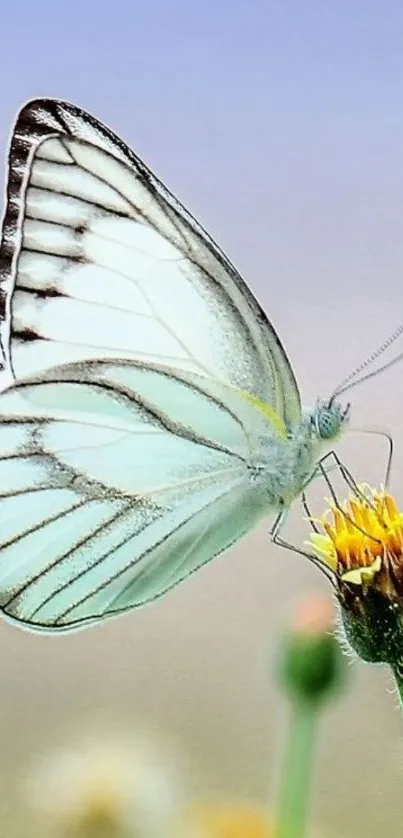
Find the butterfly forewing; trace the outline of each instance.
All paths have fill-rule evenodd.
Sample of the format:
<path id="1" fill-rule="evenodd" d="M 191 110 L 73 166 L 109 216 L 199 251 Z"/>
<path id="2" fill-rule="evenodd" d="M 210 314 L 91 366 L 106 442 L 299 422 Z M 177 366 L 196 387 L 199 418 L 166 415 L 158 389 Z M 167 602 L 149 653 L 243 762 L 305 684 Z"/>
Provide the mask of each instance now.
<path id="1" fill-rule="evenodd" d="M 300 410 L 299 396 L 293 373 L 276 334 L 250 291 L 213 241 L 124 143 L 97 120 L 69 103 L 39 99 L 28 104 L 19 115 L 12 139 L 9 158 L 8 200 L 4 222 L 0 262 L 2 337 L 4 361 L 17 379 L 57 364 L 94 357 L 126 357 L 193 372 L 246 391 L 273 407 L 287 423 L 298 421 Z"/>

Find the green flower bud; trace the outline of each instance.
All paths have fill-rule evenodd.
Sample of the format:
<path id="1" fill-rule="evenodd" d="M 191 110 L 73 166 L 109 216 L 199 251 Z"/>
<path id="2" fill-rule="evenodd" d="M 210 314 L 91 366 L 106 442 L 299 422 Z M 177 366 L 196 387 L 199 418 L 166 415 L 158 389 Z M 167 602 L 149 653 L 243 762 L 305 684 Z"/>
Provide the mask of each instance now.
<path id="1" fill-rule="evenodd" d="M 297 611 L 295 620 L 284 638 L 282 645 L 279 672 L 282 684 L 290 698 L 316 703 L 323 701 L 338 689 L 343 680 L 345 669 L 343 657 L 339 646 L 332 632 L 332 604 L 330 600 L 315 597 L 310 600 Z"/>

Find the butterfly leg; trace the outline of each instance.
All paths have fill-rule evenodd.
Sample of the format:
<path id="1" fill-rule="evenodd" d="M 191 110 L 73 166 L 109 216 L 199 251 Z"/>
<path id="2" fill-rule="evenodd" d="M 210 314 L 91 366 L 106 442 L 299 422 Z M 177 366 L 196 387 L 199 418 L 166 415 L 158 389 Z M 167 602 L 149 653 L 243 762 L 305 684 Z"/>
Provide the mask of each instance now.
<path id="1" fill-rule="evenodd" d="M 336 493 L 329 477 L 329 469 L 324 466 L 327 460 L 333 459 L 336 467 L 340 472 L 350 490 L 358 497 L 375 509 L 367 495 L 362 490 L 351 473 L 341 460 L 335 451 L 331 450 L 319 460 L 313 476 L 322 475 L 330 491 L 334 505 L 347 517 L 347 513 L 341 507 L 337 497 Z"/>
<path id="2" fill-rule="evenodd" d="M 327 458 L 332 457 L 350 489 L 361 499 L 365 501 L 379 517 L 379 520 L 382 526 L 383 522 L 382 516 L 378 512 L 375 505 L 367 495 L 362 491 L 349 471 L 344 465 L 334 450 L 332 450 L 319 461 L 318 466 L 331 492 L 336 506 L 340 509 L 339 505 L 329 478 L 327 471 L 324 467 L 324 463 Z M 389 484 L 394 452 L 394 442 L 392 436 L 384 432 L 370 431 L 387 438 L 388 444 L 388 454 L 385 471 L 384 487 L 386 491 Z M 345 510 L 341 510 L 346 517 L 351 520 Z M 360 529 L 357 524 L 353 522 L 355 527 Z"/>
<path id="3" fill-rule="evenodd" d="M 325 455 L 318 463 L 318 468 L 326 482 L 331 494 L 334 505 L 352 525 L 366 536 L 371 537 L 367 532 L 358 525 L 356 521 L 351 518 L 348 513 L 346 508 L 342 508 L 339 502 L 335 491 L 330 480 L 328 472 L 323 463 L 331 457 L 334 459 L 339 470 L 350 489 L 362 500 L 367 504 L 376 512 L 376 509 L 370 498 L 362 491 L 349 471 L 341 461 L 336 452 L 332 450 Z M 378 540 L 372 537 L 375 542 Z"/>
<path id="4" fill-rule="evenodd" d="M 285 524 L 289 509 L 287 508 L 280 511 L 276 517 L 272 526 L 269 532 L 273 544 L 303 556 L 303 557 L 308 559 L 317 566 L 327 577 L 331 583 L 335 586 L 335 582 L 334 575 L 326 563 L 313 553 L 296 546 L 282 538 L 280 534 Z"/>
<path id="5" fill-rule="evenodd" d="M 324 477 L 329 486 L 328 474 L 326 479 L 324 472 L 324 465 L 326 460 L 332 458 L 334 461 L 337 469 L 339 470 L 350 489 L 356 493 L 360 498 L 368 500 L 364 495 L 351 473 L 342 462 L 337 454 L 333 449 L 320 459 L 318 463 L 318 468 Z M 386 438 L 388 442 L 388 453 L 385 470 L 384 487 L 387 489 L 390 479 L 391 470 L 393 461 L 394 449 L 394 444 L 393 437 L 386 433 L 373 432 Z"/>
<path id="6" fill-rule="evenodd" d="M 363 495 L 357 483 L 348 468 L 343 464 L 335 450 L 332 450 L 328 452 L 318 461 L 316 471 L 315 469 L 315 474 L 320 473 L 324 478 L 332 494 L 333 499 L 336 501 L 334 490 L 331 484 L 325 465 L 326 461 L 333 460 L 338 471 L 340 472 L 348 487 L 358 495 Z"/>
<path id="7" fill-rule="evenodd" d="M 329 461 L 333 461 L 349 488 L 355 492 L 358 496 L 363 496 L 363 494 L 351 473 L 342 462 L 335 451 L 332 450 L 324 455 L 318 462 L 314 472 L 305 483 L 301 496 L 301 501 L 308 518 L 312 518 L 311 513 L 307 500 L 305 490 L 314 478 L 320 475 L 324 478 L 331 494 L 335 506 L 349 519 L 348 513 L 342 509 L 334 488 L 330 480 L 326 466 Z M 285 540 L 281 535 L 287 517 L 288 509 L 283 509 L 277 516 L 270 531 L 270 535 L 274 544 L 303 556 L 308 559 L 320 568 L 334 585 L 335 583 L 334 575 L 328 566 L 319 557 L 312 553 Z M 315 524 L 311 523 L 315 532 L 319 531 Z M 355 522 L 352 523 L 359 528 Z"/>
<path id="8" fill-rule="evenodd" d="M 310 521 L 312 529 L 319 535 L 320 531 L 312 516 L 312 513 L 309 506 L 305 491 L 301 494 L 301 502 L 305 512 L 307 519 Z"/>
<path id="9" fill-rule="evenodd" d="M 274 521 L 272 526 L 269 531 L 269 536 L 274 542 L 277 534 L 281 530 L 284 525 L 287 515 L 289 509 L 284 509 L 279 512 Z"/>

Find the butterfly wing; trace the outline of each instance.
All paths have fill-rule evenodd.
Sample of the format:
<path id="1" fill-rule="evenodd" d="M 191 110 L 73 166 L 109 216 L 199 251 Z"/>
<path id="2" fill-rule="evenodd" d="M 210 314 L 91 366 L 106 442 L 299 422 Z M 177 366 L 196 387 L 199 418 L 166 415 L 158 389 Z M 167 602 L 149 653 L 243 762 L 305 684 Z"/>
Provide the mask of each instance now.
<path id="1" fill-rule="evenodd" d="M 254 405 L 230 388 L 218 387 L 214 396 L 204 390 L 205 379 L 190 372 L 174 376 L 166 371 L 137 362 L 117 361 L 91 362 L 61 366 L 34 380 L 17 384 L 0 395 L 0 608 L 5 616 L 38 630 L 65 631 L 107 618 L 156 598 L 217 555 L 254 526 L 270 505 L 270 497 L 263 491 L 258 472 L 252 473 L 257 440 L 249 435 L 251 426 L 276 442 L 276 429 Z"/>
<path id="2" fill-rule="evenodd" d="M 239 274 L 203 229 L 138 158 L 116 135 L 86 112 L 62 101 L 36 100 L 25 105 L 18 117 L 10 145 L 7 202 L 0 254 L 0 335 L 4 367 L 18 379 L 54 365 L 94 357 L 126 357 L 194 372 L 245 391 L 272 407 L 283 421 L 292 424 L 300 419 L 300 399 L 293 372 L 275 331 Z"/>

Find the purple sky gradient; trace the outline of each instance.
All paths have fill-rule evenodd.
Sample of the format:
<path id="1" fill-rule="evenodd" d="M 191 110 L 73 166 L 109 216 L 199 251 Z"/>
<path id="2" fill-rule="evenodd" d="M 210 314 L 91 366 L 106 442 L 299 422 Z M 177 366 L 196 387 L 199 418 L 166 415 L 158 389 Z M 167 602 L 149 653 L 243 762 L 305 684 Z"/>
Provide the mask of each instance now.
<path id="1" fill-rule="evenodd" d="M 224 248 L 261 300 L 286 346 L 301 383 L 304 402 L 326 394 L 403 319 L 403 3 L 348 0 L 321 2 L 191 2 L 185 0 L 100 3 L 72 0 L 65 4 L 22 0 L 1 12 L 0 156 L 4 158 L 12 120 L 23 101 L 39 95 L 69 99 L 112 126 L 136 150 Z M 276 693 L 257 664 L 280 628 L 298 590 L 327 590 L 312 568 L 271 548 L 263 529 L 159 604 L 99 630 L 61 640 L 38 638 L 1 625 L 3 695 L 0 722 L 4 766 L 17 764 L 44 735 L 49 717 L 55 730 L 97 707 L 108 714 L 146 714 L 156 723 L 173 731 L 200 760 L 200 784 L 263 796 L 266 786 L 266 736 L 276 738 Z M 401 724 L 382 673 L 361 667 L 355 679 L 347 710 L 335 711 L 324 738 L 318 795 L 318 820 L 326 835 L 375 838 L 383 828 L 390 838 L 401 838 L 403 762 Z M 395 490 L 403 505 L 403 364 L 353 392 L 352 424 L 387 426 L 396 438 Z M 357 478 L 380 480 L 384 451 L 378 442 L 353 436 L 348 445 Z M 379 794 L 370 806 L 367 794 L 374 782 Z"/>

